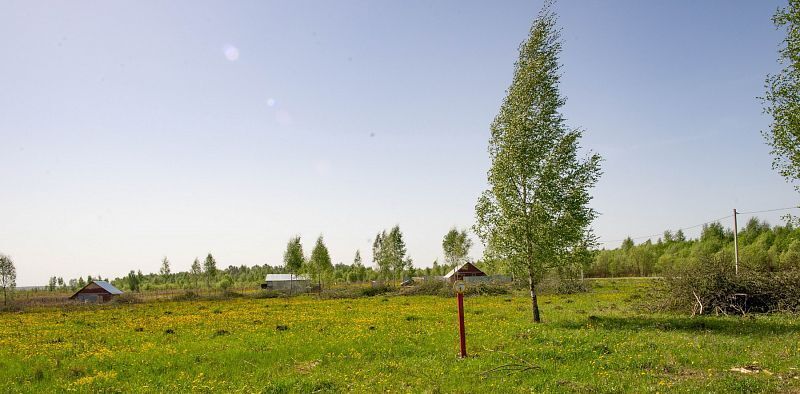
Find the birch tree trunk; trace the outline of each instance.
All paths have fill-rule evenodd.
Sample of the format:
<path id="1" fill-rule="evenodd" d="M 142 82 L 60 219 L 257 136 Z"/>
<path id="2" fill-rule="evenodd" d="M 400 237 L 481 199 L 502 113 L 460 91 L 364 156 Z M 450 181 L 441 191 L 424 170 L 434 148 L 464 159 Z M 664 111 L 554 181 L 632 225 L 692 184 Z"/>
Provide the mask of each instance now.
<path id="1" fill-rule="evenodd" d="M 537 296 L 536 288 L 536 284 L 534 280 L 534 276 L 532 271 L 529 271 L 529 280 L 531 299 L 532 305 L 533 323 L 541 323 L 540 313 L 539 310 Z"/>

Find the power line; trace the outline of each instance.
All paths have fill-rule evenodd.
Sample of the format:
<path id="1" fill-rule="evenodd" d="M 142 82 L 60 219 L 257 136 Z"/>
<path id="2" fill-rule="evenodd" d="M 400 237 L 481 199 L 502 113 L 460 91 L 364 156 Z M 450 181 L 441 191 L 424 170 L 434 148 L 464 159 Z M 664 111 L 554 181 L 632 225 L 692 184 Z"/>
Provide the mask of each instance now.
<path id="1" fill-rule="evenodd" d="M 638 236 L 636 237 L 627 237 L 622 239 L 605 241 L 603 240 L 599 240 L 598 243 L 602 243 L 604 244 L 617 242 L 621 242 L 629 238 L 632 240 L 637 240 L 639 239 L 652 238 L 660 235 L 664 233 L 657 233 L 655 234 Z M 794 206 L 792 207 L 780 208 L 743 212 L 737 212 L 738 215 L 745 214 L 751 214 L 771 212 L 782 211 L 794 209 L 800 209 L 800 207 Z M 680 231 L 693 229 L 699 227 L 720 221 L 726 219 L 733 217 L 732 214 L 717 219 L 706 221 L 706 222 L 691 226 L 678 229 L 674 231 Z"/>
<path id="2" fill-rule="evenodd" d="M 738 214 L 749 214 L 762 213 L 769 212 L 782 211 L 800 208 L 800 207 L 794 206 L 793 207 L 781 208 L 771 209 L 756 211 L 742 212 L 738 212 Z"/>
<path id="3" fill-rule="evenodd" d="M 732 217 L 732 214 L 726 216 L 695 225 L 681 228 L 674 230 L 677 231 L 688 230 L 706 225 L 711 223 L 718 222 L 725 219 Z M 648 238 L 650 238 L 661 235 L 664 233 L 658 233 L 654 234 L 634 237 L 627 237 L 623 239 L 616 240 L 602 241 L 597 241 L 601 243 L 606 243 L 621 242 L 628 238 L 634 240 Z"/>

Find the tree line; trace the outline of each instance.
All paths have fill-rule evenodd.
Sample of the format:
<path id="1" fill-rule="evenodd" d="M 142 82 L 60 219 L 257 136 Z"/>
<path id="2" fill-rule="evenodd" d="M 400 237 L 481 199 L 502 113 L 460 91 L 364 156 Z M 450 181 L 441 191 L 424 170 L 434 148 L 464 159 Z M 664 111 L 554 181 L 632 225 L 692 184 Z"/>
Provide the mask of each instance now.
<path id="1" fill-rule="evenodd" d="M 618 248 L 594 252 L 594 257 L 585 268 L 587 274 L 596 277 L 642 276 L 667 275 L 711 258 L 734 262 L 734 237 L 732 229 L 723 227 L 718 221 L 704 226 L 699 237 L 695 239 L 687 239 L 682 231 L 666 231 L 655 242 L 648 240 L 637 245 L 631 238 L 626 238 Z M 738 237 L 740 267 L 761 272 L 773 272 L 800 268 L 800 230 L 790 222 L 785 225 L 771 225 L 753 216 L 738 233 Z"/>
<path id="2" fill-rule="evenodd" d="M 173 271 L 169 257 L 162 258 L 159 272 L 146 274 L 139 270 L 132 270 L 125 276 L 111 279 L 91 275 L 65 280 L 61 277 L 50 277 L 46 290 L 55 291 L 74 291 L 95 280 L 106 280 L 124 291 L 138 291 L 211 288 L 225 290 L 244 287 L 258 287 L 268 274 L 288 273 L 307 276 L 319 285 L 353 283 L 378 280 L 387 281 L 397 281 L 414 276 L 442 276 L 457 265 L 470 260 L 469 251 L 473 244 L 466 229 L 451 228 L 443 237 L 442 244 L 444 263 L 435 260 L 429 268 L 413 267 L 413 261 L 408 255 L 403 233 L 398 225 L 377 233 L 372 247 L 373 259 L 372 267 L 365 265 L 360 250 L 356 250 L 351 263 L 333 263 L 323 236 L 317 238 L 309 256 L 306 256 L 300 235 L 291 237 L 287 243 L 283 257 L 282 265 L 230 265 L 226 268 L 219 268 L 215 257 L 210 253 L 202 260 L 195 258 L 187 271 Z"/>

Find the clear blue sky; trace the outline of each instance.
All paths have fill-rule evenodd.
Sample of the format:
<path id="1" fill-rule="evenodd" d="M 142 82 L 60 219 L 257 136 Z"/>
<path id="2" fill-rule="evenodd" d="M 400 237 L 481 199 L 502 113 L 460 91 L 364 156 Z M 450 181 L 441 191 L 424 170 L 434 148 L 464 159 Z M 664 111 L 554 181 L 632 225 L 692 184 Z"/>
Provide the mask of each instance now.
<path id="1" fill-rule="evenodd" d="M 488 127 L 510 82 L 517 50 L 540 6 L 540 1 L 469 2 L 461 1 L 220 2 L 170 1 L 59 2 L 3 1 L 0 6 L 0 250 L 16 261 L 19 285 L 43 284 L 49 276 L 121 275 L 131 269 L 155 271 L 165 255 L 176 270 L 187 270 L 193 259 L 212 252 L 220 265 L 279 264 L 288 237 L 301 234 L 308 253 L 319 233 L 324 235 L 334 261 L 350 263 L 356 248 L 368 259 L 374 233 L 399 223 L 416 266 L 427 266 L 441 254 L 441 238 L 451 226 L 468 227 L 473 223 L 475 200 L 486 185 Z M 569 98 L 565 111 L 570 125 L 586 129 L 584 146 L 604 155 L 604 175 L 595 190 L 593 206 L 602 213 L 593 227 L 602 239 L 611 240 L 692 225 L 728 214 L 735 207 L 743 211 L 795 205 L 798 195 L 770 167 L 771 158 L 759 133 L 768 123 L 758 100 L 766 73 L 777 70 L 777 48 L 782 37 L 769 20 L 782 1 L 635 1 L 562 1 L 556 5 L 564 40 L 562 92 Z M 776 224 L 779 214 L 763 216 Z"/>

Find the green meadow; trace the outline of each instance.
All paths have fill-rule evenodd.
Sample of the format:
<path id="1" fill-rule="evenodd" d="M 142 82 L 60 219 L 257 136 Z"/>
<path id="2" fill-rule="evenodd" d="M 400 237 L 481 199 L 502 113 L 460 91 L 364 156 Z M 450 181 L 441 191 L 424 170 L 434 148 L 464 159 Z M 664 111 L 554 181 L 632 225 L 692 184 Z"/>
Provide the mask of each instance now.
<path id="1" fill-rule="evenodd" d="M 158 301 L 136 304 L 54 307 L 0 314 L 0 392 L 204 392 L 217 391 L 278 393 L 299 392 L 698 392 L 800 392 L 800 319 L 794 315 L 780 314 L 739 317 L 690 317 L 685 315 L 644 313 L 638 306 L 651 282 L 635 280 L 596 280 L 589 293 L 540 296 L 544 324 L 532 325 L 529 300 L 524 293 L 465 298 L 468 359 L 458 359 L 456 299 L 431 296 L 385 296 L 324 300 L 309 296 L 264 299 L 246 298 L 194 301 Z"/>

